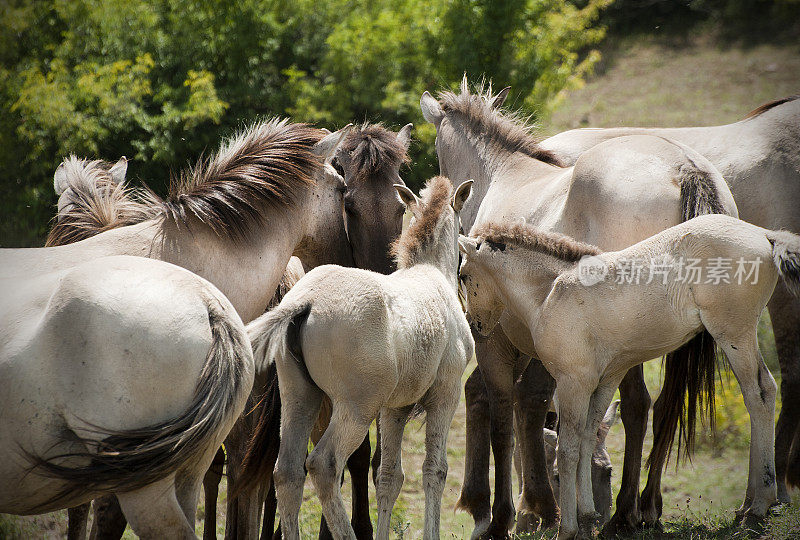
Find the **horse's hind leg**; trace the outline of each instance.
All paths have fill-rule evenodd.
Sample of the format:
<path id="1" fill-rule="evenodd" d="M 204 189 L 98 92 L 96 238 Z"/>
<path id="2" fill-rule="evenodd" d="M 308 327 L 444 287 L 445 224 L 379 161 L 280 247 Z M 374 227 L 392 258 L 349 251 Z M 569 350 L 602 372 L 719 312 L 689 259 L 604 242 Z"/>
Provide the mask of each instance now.
<path id="1" fill-rule="evenodd" d="M 381 427 L 382 447 L 383 451 L 376 486 L 376 495 L 378 507 L 376 540 L 388 540 L 390 535 L 391 513 L 404 481 L 401 457 L 401 447 L 404 428 L 408 420 L 410 408 L 400 409 L 382 409 L 378 423 Z"/>
<path id="2" fill-rule="evenodd" d="M 440 520 L 441 502 L 446 480 L 448 468 L 447 457 L 447 438 L 449 430 L 460 395 L 460 377 L 453 377 L 453 380 L 444 382 L 431 388 L 426 395 L 423 404 L 426 411 L 426 454 L 423 464 L 423 482 L 425 498 L 424 540 L 438 540 L 440 536 Z"/>
<path id="3" fill-rule="evenodd" d="M 352 513 L 351 524 L 358 540 L 372 540 L 373 532 L 369 509 L 369 498 L 368 485 L 370 473 L 370 460 L 371 448 L 368 434 L 361 445 L 350 457 L 347 462 L 347 467 L 350 473 L 352 492 Z M 323 516 L 321 521 L 319 539 L 324 540 L 332 539 L 331 533 Z"/>
<path id="4" fill-rule="evenodd" d="M 174 474 L 166 478 L 138 490 L 117 494 L 122 509 L 134 533 L 143 540 L 159 540 L 164 538 L 177 539 L 196 539 L 193 524 L 190 524 L 176 496 Z"/>
<path id="5" fill-rule="evenodd" d="M 285 362 L 278 362 L 277 368 L 281 383 L 279 388 L 282 405 L 280 435 L 280 446 L 273 476 L 280 516 L 280 529 L 285 540 L 300 540 L 299 515 L 306 473 L 304 467 L 309 438 L 314 424 L 318 417 L 323 395 L 322 391 L 310 382 L 294 359 L 290 359 Z"/>
<path id="6" fill-rule="evenodd" d="M 218 496 L 219 486 L 222 477 L 225 458 L 225 454 L 221 446 L 217 452 L 211 465 L 205 475 L 203 481 L 205 513 L 204 518 L 204 523 L 203 540 L 216 540 L 216 505 Z"/>
<path id="7" fill-rule="evenodd" d="M 339 403 L 334 403 L 331 421 L 322 437 L 306 460 L 306 467 L 317 492 L 327 524 L 334 538 L 342 538 L 355 539 L 355 534 L 348 518 L 341 495 L 340 480 L 347 458 L 361 445 L 373 419 L 377 415 L 379 407 L 356 410 L 356 407 L 347 407 Z M 279 490 L 279 503 L 281 498 Z"/>
<path id="8" fill-rule="evenodd" d="M 488 528 L 491 520 L 489 473 L 491 420 L 487 390 L 480 368 L 476 367 L 465 383 L 466 420 L 465 469 L 461 492 L 456 507 L 467 511 L 473 518 L 475 522 L 473 537 L 480 535 Z"/>
<path id="9" fill-rule="evenodd" d="M 67 540 L 86 540 L 87 536 L 87 531 L 88 517 L 91 505 L 91 503 L 86 503 L 81 505 L 74 507 L 68 509 L 68 529 Z"/>
<path id="10" fill-rule="evenodd" d="M 781 502 L 790 503 L 787 485 L 800 487 L 800 300 L 792 295 L 782 282 L 778 283 L 768 304 L 781 372 L 781 391 L 782 405 L 776 428 L 775 459 L 778 497 Z"/>
<path id="11" fill-rule="evenodd" d="M 745 502 L 740 510 L 743 514 L 761 518 L 765 516 L 770 506 L 777 502 L 774 455 L 774 432 L 775 402 L 777 386 L 762 358 L 758 349 L 756 334 L 754 329 L 739 339 L 721 338 L 718 343 L 725 353 L 741 388 L 743 396 L 751 421 L 750 465 Z"/>

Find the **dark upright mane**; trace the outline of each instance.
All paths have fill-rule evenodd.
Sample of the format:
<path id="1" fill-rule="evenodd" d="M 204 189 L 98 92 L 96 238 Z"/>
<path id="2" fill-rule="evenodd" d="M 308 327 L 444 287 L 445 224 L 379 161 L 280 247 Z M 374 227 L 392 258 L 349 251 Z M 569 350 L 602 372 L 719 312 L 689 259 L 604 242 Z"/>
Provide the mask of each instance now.
<path id="1" fill-rule="evenodd" d="M 397 134 L 387 129 L 380 124 L 372 124 L 366 123 L 350 130 L 343 141 L 340 150 L 348 153 L 353 161 L 354 168 L 358 171 L 358 176 L 366 178 L 380 174 L 386 171 L 397 170 L 403 164 L 409 161 L 405 146 L 398 141 Z"/>
<path id="2" fill-rule="evenodd" d="M 783 104 L 789 102 L 796 100 L 800 98 L 800 94 L 797 94 L 783 98 L 774 100 L 761 105 L 746 115 L 743 119 L 744 120 L 756 117 L 769 110 L 775 107 Z"/>
<path id="3" fill-rule="evenodd" d="M 595 246 L 580 242 L 568 236 L 556 233 L 543 231 L 528 225 L 520 224 L 496 223 L 486 223 L 471 232 L 471 236 L 499 246 L 507 244 L 546 254 L 564 261 L 574 263 L 579 261 L 582 257 L 599 255 L 602 251 Z"/>
<path id="4" fill-rule="evenodd" d="M 440 105 L 446 113 L 456 113 L 462 117 L 470 131 L 480 134 L 499 143 L 508 150 L 514 152 L 521 152 L 535 159 L 557 166 L 563 166 L 559 159 L 550 151 L 541 148 L 532 133 L 533 128 L 521 115 L 502 111 L 498 108 L 493 109 L 490 105 L 494 97 L 490 83 L 486 89 L 479 87 L 475 93 L 471 93 L 466 78 L 462 81 L 460 94 L 447 91 L 440 93 L 439 98 Z"/>
<path id="5" fill-rule="evenodd" d="M 452 183 L 445 177 L 437 176 L 430 179 L 420 193 L 421 197 L 422 213 L 416 221 L 394 241 L 391 247 L 391 251 L 397 262 L 398 268 L 406 268 L 417 263 L 422 252 L 433 243 L 436 229 L 443 211 L 449 206 L 452 193 Z"/>
<path id="6" fill-rule="evenodd" d="M 193 217 L 210 227 L 215 233 L 238 241 L 246 239 L 254 227 L 264 222 L 264 209 L 291 206 L 306 188 L 314 182 L 313 173 L 322 162 L 313 152 L 313 146 L 323 138 L 323 132 L 306 124 L 293 124 L 277 118 L 255 124 L 231 139 L 211 159 L 203 160 L 171 182 L 169 196 L 162 204 L 166 216 L 178 223 L 186 223 Z"/>

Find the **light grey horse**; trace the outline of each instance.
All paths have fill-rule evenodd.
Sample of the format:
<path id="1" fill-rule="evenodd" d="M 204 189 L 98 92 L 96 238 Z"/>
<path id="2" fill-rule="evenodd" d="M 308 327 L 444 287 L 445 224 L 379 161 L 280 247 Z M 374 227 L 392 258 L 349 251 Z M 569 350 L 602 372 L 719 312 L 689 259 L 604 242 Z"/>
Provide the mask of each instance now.
<path id="1" fill-rule="evenodd" d="M 641 135 L 612 139 L 585 152 L 573 167 L 562 167 L 555 155 L 539 147 L 523 119 L 500 109 L 509 91 L 472 93 L 465 79 L 459 93 L 444 92 L 436 99 L 426 92 L 420 100 L 424 117 L 437 127 L 436 149 L 442 174 L 458 179 L 475 178 L 475 195 L 462 210 L 465 231 L 486 221 L 522 221 L 612 250 L 627 247 L 664 229 L 700 214 L 718 212 L 737 215 L 735 203 L 722 176 L 707 159 L 684 145 L 660 137 Z M 528 417 L 521 435 L 524 485 L 519 510 L 540 515 L 545 527 L 554 525 L 559 513 L 547 478 L 542 428 L 555 382 L 540 363 L 519 352 L 532 348 L 532 343 L 513 343 L 499 330 L 475 347 L 480 370 L 474 371 L 465 388 L 468 418 L 466 471 L 459 505 L 468 510 L 476 521 L 474 536 L 505 537 L 514 519 L 511 486 L 514 382 L 521 376 L 525 390 L 516 396 L 520 405 L 518 412 Z M 642 448 L 647 417 L 628 414 L 632 410 L 647 409 L 650 401 L 646 389 L 636 376 L 622 383 L 622 417 L 626 434 L 626 446 Z M 638 481 L 641 469 L 641 449 L 637 459 L 626 460 L 623 470 L 623 487 L 617 500 L 624 500 L 634 525 L 641 521 L 638 505 Z M 483 386 L 481 374 L 486 384 L 492 421 L 490 426 L 473 405 Z M 495 502 L 489 508 L 489 433 L 495 458 Z M 521 324 L 512 317 L 503 317 L 502 330 Z"/>

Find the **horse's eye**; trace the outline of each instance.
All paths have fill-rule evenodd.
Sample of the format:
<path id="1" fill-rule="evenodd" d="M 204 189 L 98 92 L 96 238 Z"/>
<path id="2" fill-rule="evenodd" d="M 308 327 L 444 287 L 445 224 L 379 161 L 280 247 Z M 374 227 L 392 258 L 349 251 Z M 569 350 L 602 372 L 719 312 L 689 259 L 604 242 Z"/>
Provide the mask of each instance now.
<path id="1" fill-rule="evenodd" d="M 345 175 L 344 170 L 340 162 L 337 157 L 334 157 L 331 161 L 332 166 L 340 176 L 344 177 Z"/>

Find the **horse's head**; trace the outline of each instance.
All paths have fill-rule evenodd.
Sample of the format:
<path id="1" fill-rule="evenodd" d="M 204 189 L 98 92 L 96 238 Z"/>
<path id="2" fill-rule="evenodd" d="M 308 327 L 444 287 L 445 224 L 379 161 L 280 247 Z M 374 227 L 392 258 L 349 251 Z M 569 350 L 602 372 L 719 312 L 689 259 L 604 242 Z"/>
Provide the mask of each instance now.
<path id="1" fill-rule="evenodd" d="M 494 273 L 491 269 L 491 259 L 496 252 L 506 248 L 480 239 L 460 235 L 458 239 L 459 249 L 462 254 L 462 260 L 459 271 L 461 295 L 465 300 L 467 311 L 467 316 L 473 331 L 483 338 L 489 336 L 497 324 L 505 308 L 503 304 L 501 295 L 497 287 Z"/>
<path id="2" fill-rule="evenodd" d="M 347 236 L 343 215 L 343 202 L 346 185 L 342 176 L 331 164 L 341 143 L 353 125 L 349 125 L 333 133 L 328 133 L 313 147 L 313 151 L 322 165 L 316 169 L 313 175 L 314 182 L 309 194 L 307 211 L 300 214 L 305 221 L 306 234 L 296 253 L 307 266 L 314 266 L 330 263 L 351 267 L 353 263 L 352 252 Z"/>
<path id="3" fill-rule="evenodd" d="M 389 251 L 390 243 L 401 234 L 405 208 L 392 185 L 404 183 L 399 174 L 400 166 L 408 161 L 407 153 L 412 125 L 408 124 L 396 134 L 378 124 L 364 124 L 350 130 L 339 147 L 332 161 L 333 167 L 344 177 L 347 188 L 344 197 L 345 223 L 356 266 L 382 273 L 391 273 L 395 266 Z"/>
<path id="4" fill-rule="evenodd" d="M 605 443 L 607 434 L 611 427 L 618 419 L 618 410 L 619 400 L 615 400 L 608 408 L 598 428 L 596 443 L 592 456 L 591 470 L 593 498 L 596 511 L 601 514 L 602 523 L 607 522 L 611 517 L 612 495 L 611 479 L 612 473 L 612 465 Z M 558 471 L 556 461 L 558 437 L 555 431 L 544 428 L 545 451 L 548 472 L 555 496 L 558 501 L 560 488 Z"/>

